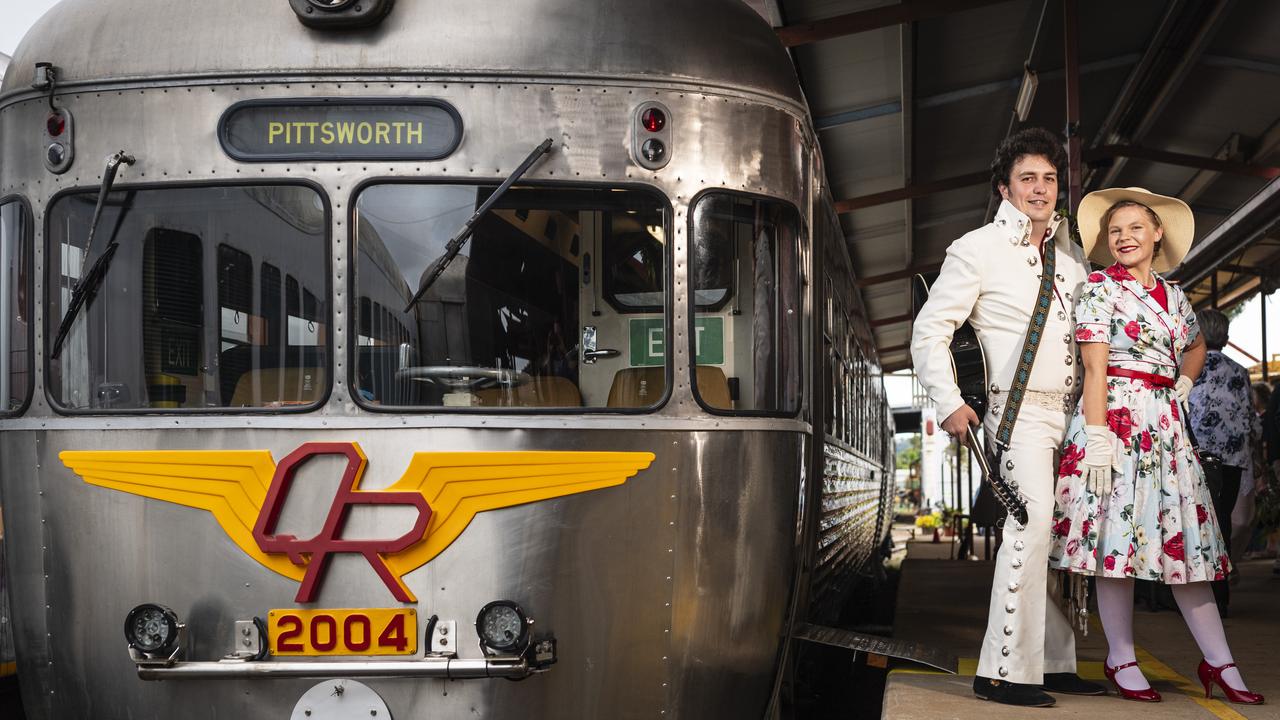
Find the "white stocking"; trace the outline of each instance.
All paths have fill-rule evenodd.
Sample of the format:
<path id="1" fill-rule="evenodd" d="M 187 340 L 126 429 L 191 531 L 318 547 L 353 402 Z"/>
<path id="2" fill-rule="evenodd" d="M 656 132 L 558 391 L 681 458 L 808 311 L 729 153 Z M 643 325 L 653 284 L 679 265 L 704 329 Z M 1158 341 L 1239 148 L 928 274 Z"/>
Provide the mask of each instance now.
<path id="1" fill-rule="evenodd" d="M 1172 586 L 1173 594 L 1188 628 L 1200 649 L 1206 662 L 1214 666 L 1221 666 L 1233 662 L 1210 582 L 1194 582 Z M 1247 688 L 1237 668 L 1230 668 L 1222 673 L 1223 680 L 1235 689 L 1243 690 Z"/>
<path id="2" fill-rule="evenodd" d="M 1113 668 L 1136 660 L 1133 630 L 1133 603 L 1134 583 L 1132 579 L 1096 577 L 1097 603 L 1109 650 L 1107 664 Z M 1137 665 L 1116 672 L 1115 680 L 1118 684 L 1128 690 L 1142 690 L 1151 687 Z M 1213 598 L 1210 592 L 1209 598 L 1212 605 Z"/>

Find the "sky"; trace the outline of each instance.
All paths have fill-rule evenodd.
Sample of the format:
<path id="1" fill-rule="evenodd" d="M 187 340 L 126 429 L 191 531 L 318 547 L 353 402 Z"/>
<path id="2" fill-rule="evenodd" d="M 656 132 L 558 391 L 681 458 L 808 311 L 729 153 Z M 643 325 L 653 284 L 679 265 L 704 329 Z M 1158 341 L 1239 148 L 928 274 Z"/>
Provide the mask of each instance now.
<path id="1" fill-rule="evenodd" d="M 57 0 L 0 0 L 0 52 L 12 57 L 20 40 L 35 22 L 55 4 Z"/>

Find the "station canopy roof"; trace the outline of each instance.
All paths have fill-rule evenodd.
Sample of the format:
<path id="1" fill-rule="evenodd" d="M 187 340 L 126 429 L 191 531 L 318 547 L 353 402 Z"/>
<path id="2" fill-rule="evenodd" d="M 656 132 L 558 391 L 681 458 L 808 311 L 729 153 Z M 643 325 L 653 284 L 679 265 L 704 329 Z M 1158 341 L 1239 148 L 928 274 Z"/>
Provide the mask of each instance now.
<path id="1" fill-rule="evenodd" d="M 1136 186 L 1184 199 L 1195 212 L 1197 241 L 1186 263 L 1171 277 L 1185 284 L 1198 308 L 1208 304 L 1216 281 L 1220 307 L 1241 301 L 1261 289 L 1273 289 L 1280 274 L 1280 19 L 1280 3 L 1245 0 L 1188 0 L 1121 2 L 1094 0 L 801 0 L 745 0 L 773 24 L 790 51 L 814 118 L 831 185 L 885 371 L 909 367 L 910 307 L 909 275 L 937 270 L 951 241 L 986 222 L 994 210 L 988 168 L 995 148 L 1008 133 L 1024 126 L 1042 126 L 1062 134 L 1067 127 L 1067 7 L 1075 6 L 1083 192 L 1105 187 Z M 1024 123 L 1014 115 L 1026 68 L 1036 73 L 1036 89 Z"/>

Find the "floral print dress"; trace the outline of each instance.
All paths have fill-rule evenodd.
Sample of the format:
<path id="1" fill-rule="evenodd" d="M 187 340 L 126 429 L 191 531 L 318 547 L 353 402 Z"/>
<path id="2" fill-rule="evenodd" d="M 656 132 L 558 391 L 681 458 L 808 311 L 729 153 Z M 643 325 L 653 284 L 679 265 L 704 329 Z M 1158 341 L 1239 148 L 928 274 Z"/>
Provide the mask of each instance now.
<path id="1" fill-rule="evenodd" d="M 1100 497 L 1086 488 L 1083 463 L 1087 441 L 1082 400 L 1077 403 L 1060 458 L 1049 559 L 1050 567 L 1076 573 L 1122 578 L 1126 577 L 1174 584 L 1224 579 L 1228 569 L 1227 553 L 1200 464 L 1184 435 L 1183 419 L 1173 387 L 1183 352 L 1199 334 L 1193 309 L 1179 288 L 1165 284 L 1169 310 L 1165 310 L 1123 266 L 1117 264 L 1088 276 L 1076 305 L 1076 342 L 1109 342 L 1109 367 L 1167 378 L 1168 386 L 1145 379 L 1108 376 L 1107 383 L 1108 407 L 1105 420 L 1112 433 L 1116 466 L 1111 496 Z"/>

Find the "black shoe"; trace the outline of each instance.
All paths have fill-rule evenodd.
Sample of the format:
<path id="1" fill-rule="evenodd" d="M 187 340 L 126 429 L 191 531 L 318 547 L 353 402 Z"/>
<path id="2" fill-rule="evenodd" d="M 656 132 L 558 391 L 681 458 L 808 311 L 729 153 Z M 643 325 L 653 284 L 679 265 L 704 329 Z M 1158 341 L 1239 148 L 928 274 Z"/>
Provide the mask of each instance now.
<path id="1" fill-rule="evenodd" d="M 1091 682 L 1083 679 L 1076 674 L 1063 672 L 1064 673 L 1044 673 L 1042 689 L 1048 692 L 1066 694 L 1092 696 L 1104 695 L 1108 692 L 1105 687 L 1097 683 Z"/>
<path id="2" fill-rule="evenodd" d="M 1035 685 L 1009 682 L 980 677 L 975 677 L 973 688 L 975 695 L 980 699 L 1017 706 L 1030 707 L 1049 707 L 1055 704 L 1055 699 Z"/>

